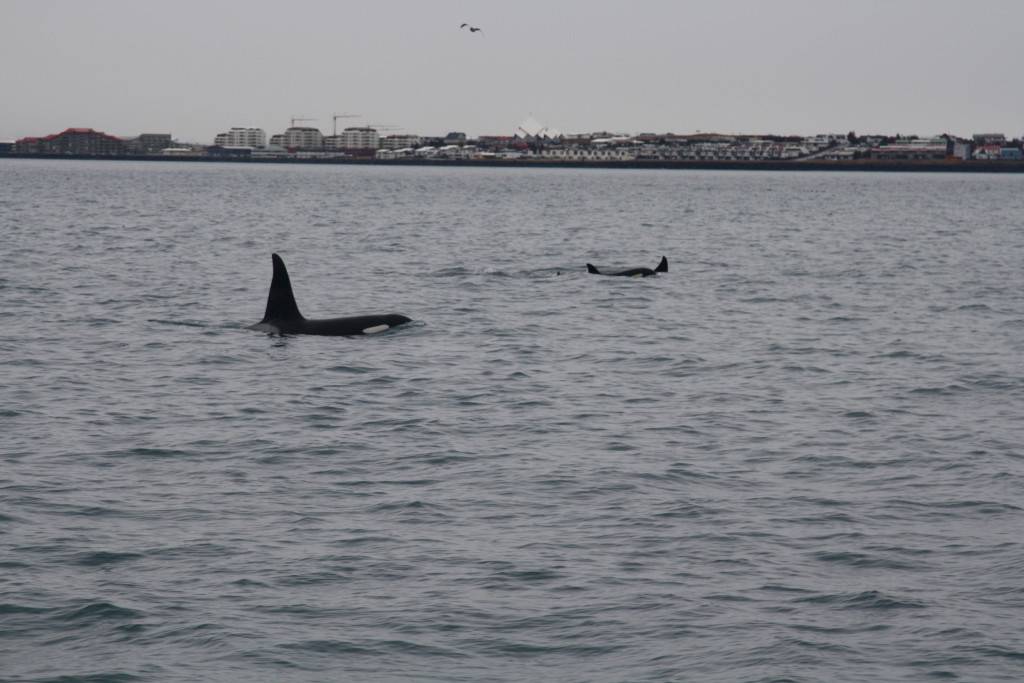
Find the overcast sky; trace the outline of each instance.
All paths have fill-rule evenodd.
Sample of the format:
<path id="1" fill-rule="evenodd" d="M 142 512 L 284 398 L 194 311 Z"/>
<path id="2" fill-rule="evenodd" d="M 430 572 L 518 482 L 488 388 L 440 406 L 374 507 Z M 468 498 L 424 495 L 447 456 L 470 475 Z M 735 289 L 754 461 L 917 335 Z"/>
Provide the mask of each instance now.
<path id="1" fill-rule="evenodd" d="M 810 135 L 831 132 L 968 136 L 985 131 L 1024 136 L 1024 0 L 343 0 L 0 0 L 0 140 L 45 135 L 73 127 L 89 127 L 119 136 L 166 132 L 185 142 L 212 143 L 214 135 L 235 126 L 258 126 L 272 134 L 285 131 L 293 116 L 330 134 L 333 114 L 358 115 L 337 120 L 338 129 L 354 125 L 393 126 L 382 133 L 510 135 L 527 116 L 564 133 L 706 132 Z M 483 29 L 475 34 L 459 27 L 464 21 Z"/>

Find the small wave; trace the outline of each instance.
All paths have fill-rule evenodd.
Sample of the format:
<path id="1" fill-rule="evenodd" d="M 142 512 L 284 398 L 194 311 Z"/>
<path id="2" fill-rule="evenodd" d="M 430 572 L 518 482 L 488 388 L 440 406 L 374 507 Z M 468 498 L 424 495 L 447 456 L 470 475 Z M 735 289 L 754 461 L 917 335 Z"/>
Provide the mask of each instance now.
<path id="1" fill-rule="evenodd" d="M 235 329 L 245 327 L 241 324 L 237 325 L 212 325 L 206 321 L 194 320 L 175 320 L 153 319 L 148 319 L 147 322 L 161 325 L 187 327 L 205 329 Z M 120 322 L 118 321 L 110 321 L 113 322 Z"/>
<path id="2" fill-rule="evenodd" d="M 143 557 L 143 555 L 138 553 L 124 552 L 118 552 L 98 551 L 79 554 L 74 563 L 83 566 L 100 566 L 119 563 L 136 559 Z"/>
<path id="3" fill-rule="evenodd" d="M 929 395 L 942 395 L 940 396 L 952 395 L 969 390 L 965 387 L 958 384 L 952 384 L 942 387 L 920 387 L 911 389 L 910 393 L 914 394 Z"/>
<path id="4" fill-rule="evenodd" d="M 823 551 L 811 554 L 814 558 L 822 562 L 843 564 L 858 568 L 872 568 L 906 570 L 919 569 L 919 565 L 871 555 L 867 554 L 848 551 Z"/>
<path id="5" fill-rule="evenodd" d="M 981 376 L 965 376 L 957 379 L 962 383 L 974 388 L 987 389 L 991 389 L 999 391 L 1016 391 L 1021 390 L 1024 385 L 1024 378 L 1018 377 L 1008 377 L 1004 375 L 989 374 Z"/>
<path id="6" fill-rule="evenodd" d="M 944 510 L 969 511 L 985 515 L 1011 514 L 1016 515 L 1023 509 L 1012 504 L 990 501 L 949 501 L 929 503 L 917 501 L 898 501 L 891 501 L 895 505 L 917 508 Z"/>
<path id="7" fill-rule="evenodd" d="M 183 451 L 175 449 L 152 448 L 144 447 L 137 447 L 122 451 L 112 452 L 111 455 L 147 458 L 189 457 L 195 454 L 187 451 Z"/>
<path id="8" fill-rule="evenodd" d="M 666 519 L 680 519 L 703 518 L 715 512 L 706 507 L 694 504 L 679 504 L 669 510 L 652 514 L 653 518 Z"/>
<path id="9" fill-rule="evenodd" d="M 41 614 L 53 611 L 52 608 L 33 607 L 29 606 L 10 603 L 0 603 L 0 616 L 18 614 Z"/>
<path id="10" fill-rule="evenodd" d="M 387 536 L 377 535 L 368 535 L 336 540 L 331 543 L 332 546 L 343 547 L 347 548 L 368 545 L 392 544 L 396 543 L 396 539 Z"/>
<path id="11" fill-rule="evenodd" d="M 284 650 L 293 650 L 336 655 L 349 655 L 354 654 L 378 656 L 384 656 L 384 652 L 373 648 L 360 645 L 348 641 L 330 640 L 312 640 L 278 645 L 277 647 Z"/>
<path id="12" fill-rule="evenodd" d="M 527 658 L 543 655 L 559 655 L 575 657 L 597 657 L 623 649 L 626 645 L 606 645 L 602 646 L 543 644 L 516 642 L 512 642 L 505 640 L 497 640 L 489 643 L 481 643 L 481 647 L 486 651 L 490 651 L 514 657 Z"/>
<path id="13" fill-rule="evenodd" d="M 146 680 L 142 677 L 125 673 L 99 673 L 95 674 L 75 675 L 77 674 L 64 675 L 52 678 L 33 679 L 31 683 L 131 683 Z"/>
<path id="14" fill-rule="evenodd" d="M 4 513 L 0 513 L 0 523 L 10 523 L 25 522 L 25 519 L 8 514 Z"/>
<path id="15" fill-rule="evenodd" d="M 743 303 L 764 304 L 775 303 L 786 303 L 786 299 L 771 297 L 753 297 L 751 298 L 745 298 L 738 300 Z"/>
<path id="16" fill-rule="evenodd" d="M 560 268 L 556 267 L 537 269 L 508 271 L 504 270 L 484 267 L 478 268 L 452 267 L 436 271 L 430 275 L 439 278 L 470 277 L 476 277 L 483 276 L 499 278 L 520 279 L 546 279 L 556 277 L 565 273 L 573 272 L 574 268 Z"/>
<path id="17" fill-rule="evenodd" d="M 181 557 L 192 558 L 197 558 L 210 557 L 219 559 L 237 554 L 242 551 L 240 549 L 212 543 L 196 543 L 190 545 L 169 547 L 150 551 L 149 555 L 167 558 L 177 558 Z"/>
<path id="18" fill-rule="evenodd" d="M 86 624 L 107 621 L 117 621 L 140 618 L 144 615 L 140 612 L 129 608 L 125 608 L 109 602 L 97 602 L 88 604 L 56 614 L 52 618 L 52 620 L 78 624 Z"/>
<path id="19" fill-rule="evenodd" d="M 795 365 L 791 364 L 782 366 L 782 370 L 787 371 L 807 372 L 816 373 L 821 373 L 826 374 L 832 372 L 827 369 L 811 365 Z"/>
<path id="20" fill-rule="evenodd" d="M 890 630 L 892 628 L 889 624 L 871 623 L 854 626 L 849 625 L 835 626 L 824 626 L 813 624 L 792 624 L 787 627 L 793 630 L 824 634 L 847 634 L 865 632 L 873 632 Z"/>
<path id="21" fill-rule="evenodd" d="M 878 610 L 917 609 L 926 608 L 925 604 L 920 601 L 908 599 L 902 599 L 874 590 L 853 594 L 841 594 L 821 595 L 812 597 L 798 598 L 792 601 L 798 603 L 811 603 L 831 605 L 840 609 L 859 610 Z"/>
<path id="22" fill-rule="evenodd" d="M 1024 661 L 1024 650 L 1007 648 L 998 646 L 987 646 L 976 649 L 988 657 L 997 657 Z"/>
<path id="23" fill-rule="evenodd" d="M 328 585 L 338 583 L 346 583 L 352 581 L 352 577 L 348 571 L 340 571 L 336 572 L 328 571 L 321 571 L 312 573 L 284 576 L 275 581 L 277 585 L 289 587 L 302 587 L 322 585 Z"/>
<path id="24" fill-rule="evenodd" d="M 25 562 L 9 561 L 0 560 L 0 569 L 25 569 L 30 567 L 31 565 Z"/>
<path id="25" fill-rule="evenodd" d="M 443 509 L 441 505 L 432 504 L 417 500 L 410 501 L 392 502 L 375 505 L 368 509 L 369 513 L 392 512 L 410 512 L 425 513 L 430 512 L 437 513 Z"/>
<path id="26" fill-rule="evenodd" d="M 921 357 L 917 354 L 906 350 L 900 350 L 881 355 L 881 357 L 888 358 L 917 358 Z"/>

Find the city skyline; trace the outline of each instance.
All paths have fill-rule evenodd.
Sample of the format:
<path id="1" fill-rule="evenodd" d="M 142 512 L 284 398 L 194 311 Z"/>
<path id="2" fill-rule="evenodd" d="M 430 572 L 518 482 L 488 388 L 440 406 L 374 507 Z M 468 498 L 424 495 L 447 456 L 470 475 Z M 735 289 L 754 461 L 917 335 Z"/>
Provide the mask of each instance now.
<path id="1" fill-rule="evenodd" d="M 944 133 L 965 137 L 984 132 L 1024 133 L 1024 95 L 1016 85 L 1016 71 L 1024 60 L 1024 47 L 1017 35 L 1024 22 L 1024 4 L 1013 0 L 915 0 L 847 2 L 832 0 L 641 2 L 563 0 L 555 4 L 529 0 L 509 5 L 450 0 L 427 3 L 393 0 L 374 3 L 262 0 L 241 4 L 224 0 L 138 3 L 125 0 L 54 1 L 8 0 L 4 8 L 9 33 L 0 45 L 0 139 L 12 140 L 86 126 L 123 138 L 145 133 L 171 133 L 178 140 L 203 144 L 234 126 L 255 126 L 271 134 L 285 130 L 295 118 L 330 135 L 336 113 L 338 128 L 365 124 L 392 133 L 438 136 L 457 130 L 471 137 L 510 134 L 528 116 L 564 133 L 619 132 L 809 135 L 846 132 L 929 136 Z M 464 22 L 483 30 L 472 33 L 459 27 Z"/>

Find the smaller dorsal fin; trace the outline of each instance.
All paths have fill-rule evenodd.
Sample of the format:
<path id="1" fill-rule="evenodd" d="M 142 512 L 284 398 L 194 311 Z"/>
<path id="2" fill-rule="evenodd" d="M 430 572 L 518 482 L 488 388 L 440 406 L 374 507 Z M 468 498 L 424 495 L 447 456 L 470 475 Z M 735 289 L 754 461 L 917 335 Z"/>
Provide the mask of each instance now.
<path id="1" fill-rule="evenodd" d="M 663 256 L 658 266 L 656 267 L 655 272 L 668 272 L 668 264 L 667 257 Z"/>
<path id="2" fill-rule="evenodd" d="M 299 320 L 304 319 L 297 306 L 287 270 L 281 258 L 276 253 L 272 255 L 273 265 L 273 275 L 263 322 L 276 321 Z"/>

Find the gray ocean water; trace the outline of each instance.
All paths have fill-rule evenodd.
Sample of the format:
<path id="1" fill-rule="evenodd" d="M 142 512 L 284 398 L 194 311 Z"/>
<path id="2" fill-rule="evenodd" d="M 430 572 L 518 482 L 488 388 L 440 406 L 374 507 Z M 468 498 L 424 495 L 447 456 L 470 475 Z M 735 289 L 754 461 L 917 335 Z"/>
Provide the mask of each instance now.
<path id="1" fill-rule="evenodd" d="M 14 683 L 494 681 L 621 682 L 1022 681 L 1024 662 L 1024 177 L 988 175 L 437 168 L 0 160 L 3 271 L 0 275 L 0 681 Z M 300 308 L 309 318 L 397 311 L 415 321 L 367 338 L 275 337 L 243 329 L 263 316 L 274 251 L 287 262 Z M 604 268 L 653 267 L 664 253 L 671 271 L 645 280 L 587 275 L 586 261 Z"/>

